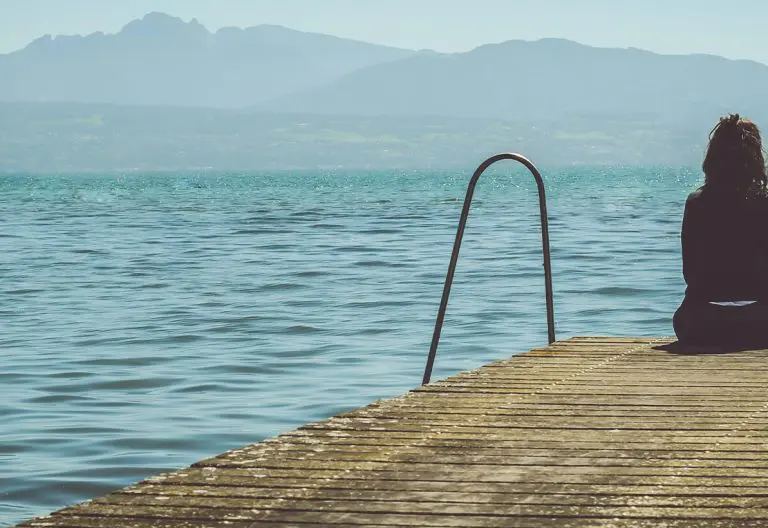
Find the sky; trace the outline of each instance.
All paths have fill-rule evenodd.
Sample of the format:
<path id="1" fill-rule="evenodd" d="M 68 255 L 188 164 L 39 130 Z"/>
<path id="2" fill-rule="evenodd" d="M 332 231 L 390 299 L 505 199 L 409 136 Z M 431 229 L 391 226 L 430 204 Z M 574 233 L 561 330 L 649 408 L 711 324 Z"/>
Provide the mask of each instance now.
<path id="1" fill-rule="evenodd" d="M 414 49 L 432 49 L 445 52 L 467 51 L 481 44 L 516 39 L 533 40 L 546 37 L 566 38 L 590 45 L 605 47 L 636 47 L 662 53 L 707 53 L 768 63 L 768 0 L 560 0 L 0 0 L 0 53 L 7 53 L 21 48 L 43 34 L 86 34 L 98 31 L 115 33 L 128 22 L 152 11 L 160 11 L 189 20 L 196 18 L 210 30 L 228 26 L 246 27 L 261 24 L 276 24 L 298 29 Z"/>

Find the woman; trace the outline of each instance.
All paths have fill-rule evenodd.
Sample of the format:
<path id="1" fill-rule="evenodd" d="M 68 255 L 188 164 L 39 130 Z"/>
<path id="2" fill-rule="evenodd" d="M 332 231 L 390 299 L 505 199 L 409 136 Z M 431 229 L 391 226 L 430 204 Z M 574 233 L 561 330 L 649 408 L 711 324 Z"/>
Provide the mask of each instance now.
<path id="1" fill-rule="evenodd" d="M 674 329 L 681 344 L 745 346 L 768 346 L 768 203 L 767 178 L 760 133 L 756 124 L 735 114 L 721 119 L 712 131 L 703 166 L 705 184 L 689 196 L 686 202 L 681 235 L 682 243 L 683 272 L 687 287 L 684 300 L 673 319 Z"/>

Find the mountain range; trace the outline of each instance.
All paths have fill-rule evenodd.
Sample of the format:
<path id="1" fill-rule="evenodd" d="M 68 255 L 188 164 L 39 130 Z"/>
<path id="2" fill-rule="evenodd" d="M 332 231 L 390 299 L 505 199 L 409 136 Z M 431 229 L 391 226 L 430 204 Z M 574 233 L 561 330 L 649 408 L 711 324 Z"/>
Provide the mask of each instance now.
<path id="1" fill-rule="evenodd" d="M 126 25 L 116 34 L 95 33 L 87 36 L 42 36 L 20 51 L 0 56 L 0 101 L 108 103 L 130 105 L 165 105 L 224 108 L 252 108 L 258 111 L 360 115 L 418 116 L 423 115 L 516 119 L 547 119 L 589 115 L 618 117 L 643 115 L 672 120 L 740 108 L 743 113 L 764 113 L 763 94 L 768 93 L 768 66 L 752 61 L 736 61 L 708 55 L 661 55 L 637 49 L 596 48 L 561 39 L 544 39 L 533 42 L 516 40 L 482 46 L 468 52 L 451 54 L 400 49 L 266 25 L 247 28 L 223 28 L 211 33 L 195 19 L 189 22 L 161 13 L 151 13 Z"/>
<path id="2" fill-rule="evenodd" d="M 353 72 L 326 86 L 289 95 L 260 107 L 277 111 L 371 115 L 448 115 L 466 117 L 519 119 L 524 120 L 566 118 L 576 115 L 610 116 L 615 117 L 645 115 L 664 120 L 686 118 L 699 113 L 717 113 L 732 109 L 742 109 L 745 113 L 763 110 L 768 80 L 768 66 L 752 61 L 736 61 L 708 55 L 660 55 L 643 50 L 595 48 L 560 39 L 543 39 L 535 42 L 515 41 L 482 46 L 469 52 L 446 55 L 414 55 L 395 61 L 369 66 Z"/>
<path id="3" fill-rule="evenodd" d="M 499 149 L 524 149 L 561 163 L 698 163 L 708 130 L 722 113 L 741 112 L 761 123 L 768 122 L 768 65 L 707 55 L 663 55 L 632 48 L 597 48 L 562 39 L 513 40 L 452 54 L 395 48 L 268 25 L 210 31 L 194 19 L 189 22 L 158 12 L 128 23 L 117 34 L 41 37 L 20 50 L 0 56 L 0 171 L 39 170 L 108 170 L 116 167 L 173 168 L 220 166 L 243 168 L 278 167 L 439 165 L 442 160 L 469 165 L 480 155 Z"/>
<path id="4" fill-rule="evenodd" d="M 264 25 L 250 28 L 223 28 L 212 34 L 196 20 L 189 22 L 161 13 L 150 13 L 143 18 L 127 23 L 118 34 L 95 33 L 87 36 L 42 36 L 23 49 L 0 57 L 0 101 L 55 101 L 144 105 L 164 105 L 231 108 L 250 106 L 274 98 L 324 85 L 360 68 L 411 56 L 415 52 L 322 35 L 301 32 L 277 26 Z"/>

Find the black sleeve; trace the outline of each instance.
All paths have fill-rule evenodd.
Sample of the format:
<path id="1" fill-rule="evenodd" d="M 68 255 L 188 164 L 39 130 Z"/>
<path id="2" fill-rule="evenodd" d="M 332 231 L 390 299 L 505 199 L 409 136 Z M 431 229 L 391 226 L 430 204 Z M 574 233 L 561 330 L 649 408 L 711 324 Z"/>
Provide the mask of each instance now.
<path id="1" fill-rule="evenodd" d="M 690 285 L 695 275 L 696 259 L 694 255 L 695 251 L 695 226 L 692 217 L 690 201 L 686 201 L 683 217 L 681 233 L 682 259 L 683 274 L 686 284 Z"/>

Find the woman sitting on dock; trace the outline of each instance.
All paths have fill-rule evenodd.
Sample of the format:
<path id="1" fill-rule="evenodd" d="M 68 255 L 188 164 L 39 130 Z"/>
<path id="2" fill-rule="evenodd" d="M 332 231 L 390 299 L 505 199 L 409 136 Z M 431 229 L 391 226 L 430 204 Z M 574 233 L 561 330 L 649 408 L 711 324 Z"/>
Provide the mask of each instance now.
<path id="1" fill-rule="evenodd" d="M 768 346 L 768 198 L 766 170 L 759 128 L 756 124 L 736 114 L 721 119 L 712 131 L 703 166 L 705 184 L 689 196 L 686 202 L 681 235 L 683 272 L 687 287 L 684 300 L 674 316 L 673 323 L 676 334 L 681 344 L 741 346 Z"/>

